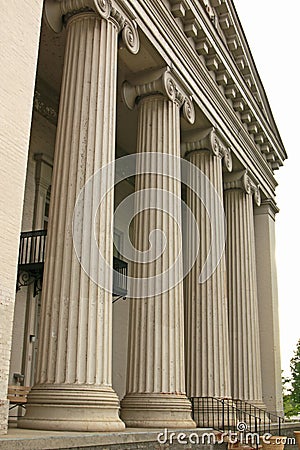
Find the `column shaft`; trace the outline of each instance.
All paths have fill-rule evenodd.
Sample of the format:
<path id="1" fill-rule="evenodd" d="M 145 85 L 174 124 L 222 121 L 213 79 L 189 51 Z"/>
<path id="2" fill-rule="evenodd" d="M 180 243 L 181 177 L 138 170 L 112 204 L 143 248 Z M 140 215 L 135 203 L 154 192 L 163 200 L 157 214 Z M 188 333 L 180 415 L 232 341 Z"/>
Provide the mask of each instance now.
<path id="1" fill-rule="evenodd" d="M 233 398 L 248 401 L 260 407 L 264 406 L 262 402 L 262 389 L 259 334 L 257 288 L 254 233 L 253 210 L 253 200 L 251 192 L 247 193 L 241 188 L 231 187 L 225 191 L 225 210 L 227 218 L 227 267 L 229 314 L 230 355 L 231 363 L 232 391 Z"/>
<path id="2" fill-rule="evenodd" d="M 117 430 L 125 427 L 118 417 L 119 401 L 111 386 L 112 312 L 112 295 L 95 284 L 83 270 L 74 251 L 72 237 L 72 220 L 75 203 L 81 189 L 89 178 L 102 166 L 113 161 L 115 149 L 116 85 L 117 50 L 118 30 L 116 24 L 93 13 L 79 13 L 70 18 L 67 25 L 67 36 L 56 144 L 50 212 L 49 231 L 43 288 L 40 336 L 36 382 L 29 396 L 26 414 L 21 423 L 22 427 L 30 428 L 76 430 Z M 103 257 L 112 264 L 113 191 L 106 196 L 96 221 L 96 235 Z M 93 220 L 86 211 L 82 211 L 82 226 L 84 219 L 91 222 L 90 236 L 82 235 L 82 247 L 89 251 L 93 235 Z M 102 187 L 96 182 L 94 188 L 95 192 Z M 91 253 L 91 265 L 94 258 Z"/>
<path id="3" fill-rule="evenodd" d="M 254 217 L 255 232 L 256 254 L 258 297 L 258 305 L 260 332 L 260 341 L 262 376 L 262 397 L 268 411 L 277 415 L 283 416 L 282 391 L 282 376 L 281 371 L 278 306 L 277 272 L 276 268 L 275 247 L 275 215 L 278 211 L 277 207 L 272 199 L 266 199 L 260 207 L 255 208 Z"/>
<path id="4" fill-rule="evenodd" d="M 131 300 L 130 311 L 128 372 L 127 393 L 122 403 L 121 415 L 127 426 L 152 427 L 195 427 L 194 423 L 191 419 L 191 406 L 185 394 L 183 324 L 183 299 L 182 262 L 172 276 L 178 282 L 171 290 L 149 297 L 145 291 L 145 297 Z M 165 271 L 173 264 L 176 257 L 182 258 L 180 225 L 181 213 L 174 198 L 180 199 L 181 194 L 180 171 L 180 160 L 174 158 L 173 167 L 173 174 L 176 179 L 156 174 L 156 167 L 161 168 L 159 161 L 159 154 L 167 153 L 176 157 L 180 157 L 180 118 L 178 105 L 162 95 L 152 95 L 140 100 L 139 108 L 137 152 L 142 154 L 141 164 L 147 164 L 147 151 L 156 152 L 158 156 L 157 165 L 149 168 L 152 173 L 136 176 L 136 191 L 143 191 L 136 209 L 149 208 L 138 214 L 135 220 L 135 245 L 140 251 L 148 250 L 150 232 L 156 229 L 164 230 L 167 238 L 167 245 L 162 255 L 154 261 L 147 264 L 136 264 L 134 269 L 135 277 L 152 277 Z M 161 198 L 156 198 L 157 207 L 160 203 L 161 208 L 149 209 L 152 202 L 146 188 L 160 189 L 172 195 L 166 197 L 166 205 Z M 171 210 L 175 213 L 173 219 L 165 211 Z M 157 292 L 161 292 L 161 286 L 158 281 Z M 157 196 L 163 195 L 158 191 Z"/>
<path id="5" fill-rule="evenodd" d="M 223 202 L 222 167 L 221 157 L 213 155 L 210 150 L 191 151 L 187 156 L 188 160 L 201 170 L 209 179 L 212 186 L 202 185 L 200 179 L 191 180 L 191 184 L 197 187 L 197 192 L 202 192 L 205 200 L 203 204 L 192 190 L 187 189 L 187 204 L 194 215 L 199 228 L 200 236 L 200 248 L 194 265 L 185 280 L 185 317 L 187 394 L 192 397 L 230 397 L 230 370 L 228 328 L 228 315 L 227 298 L 225 253 L 223 254 L 217 267 L 208 280 L 203 283 L 199 284 L 199 275 L 208 256 L 211 246 L 211 220 L 217 221 L 217 230 L 224 233 L 224 216 L 219 217 L 215 214 L 209 219 L 205 206 L 210 205 L 210 210 L 215 212 L 219 210 L 214 204 L 218 201 Z M 190 233 L 187 229 L 187 239 Z M 221 239 L 217 234 L 216 239 Z"/>

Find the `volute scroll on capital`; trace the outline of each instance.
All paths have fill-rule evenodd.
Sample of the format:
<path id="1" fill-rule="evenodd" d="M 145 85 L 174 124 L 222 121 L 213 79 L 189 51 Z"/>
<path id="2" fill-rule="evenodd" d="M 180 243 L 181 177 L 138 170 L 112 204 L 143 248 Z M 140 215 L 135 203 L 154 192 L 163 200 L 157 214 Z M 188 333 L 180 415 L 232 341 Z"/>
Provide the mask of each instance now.
<path id="1" fill-rule="evenodd" d="M 117 25 L 119 32 L 122 31 L 122 40 L 129 52 L 133 54 L 137 54 L 140 47 L 139 35 L 138 34 L 136 22 L 131 17 L 127 17 L 123 12 L 112 6 L 111 0 L 46 0 L 45 5 L 45 13 L 47 21 L 50 27 L 57 33 L 61 32 L 63 27 L 64 20 L 62 19 L 80 12 L 84 12 L 93 11 L 101 17 L 101 18 L 114 21 Z"/>
<path id="2" fill-rule="evenodd" d="M 213 155 L 222 159 L 223 158 L 224 165 L 228 172 L 232 172 L 232 158 L 230 149 L 217 134 L 215 128 L 211 128 L 204 131 L 192 131 L 183 133 L 182 138 L 182 142 L 181 146 L 182 152 L 186 157 L 192 152 L 205 150 L 210 151 Z"/>
<path id="3" fill-rule="evenodd" d="M 124 43 L 126 47 L 130 52 L 131 53 L 135 55 L 139 52 L 140 44 L 138 32 L 136 23 L 135 21 L 131 21 L 125 20 L 124 25 L 122 31 L 122 40 Z"/>
<path id="4" fill-rule="evenodd" d="M 247 170 L 242 170 L 244 171 L 234 172 L 231 174 L 226 176 L 225 180 L 224 185 L 225 190 L 234 189 L 242 189 L 245 193 L 249 195 L 253 195 L 256 206 L 260 206 L 261 203 L 260 186 L 252 179 Z"/>
<path id="5" fill-rule="evenodd" d="M 172 72 L 170 68 L 165 68 L 165 69 L 154 72 L 147 77 L 140 80 L 134 85 L 127 81 L 124 82 L 122 88 L 122 93 L 123 99 L 127 107 L 132 110 L 141 99 L 147 97 L 154 95 L 162 95 L 166 97 L 171 101 L 178 105 L 182 110 L 183 117 L 190 123 L 193 124 L 195 120 L 195 111 L 192 99 L 185 91 Z"/>

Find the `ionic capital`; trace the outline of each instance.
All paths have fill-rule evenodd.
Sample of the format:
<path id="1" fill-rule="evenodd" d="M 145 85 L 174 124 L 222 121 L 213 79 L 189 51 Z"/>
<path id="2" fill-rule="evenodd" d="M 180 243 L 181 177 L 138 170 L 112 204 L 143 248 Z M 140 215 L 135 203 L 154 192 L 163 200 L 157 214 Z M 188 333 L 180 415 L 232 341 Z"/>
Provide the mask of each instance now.
<path id="1" fill-rule="evenodd" d="M 77 13 L 88 11 L 93 11 L 101 17 L 101 18 L 113 21 L 117 26 L 119 32 L 122 32 L 122 40 L 129 51 L 134 54 L 138 54 L 140 43 L 136 23 L 129 15 L 118 9 L 112 6 L 111 0 L 46 0 L 45 9 L 46 18 L 50 27 L 57 33 L 61 32 L 63 27 L 63 18 L 67 18 Z"/>
<path id="2" fill-rule="evenodd" d="M 224 190 L 239 189 L 243 190 L 246 194 L 250 195 L 254 195 L 254 199 L 257 206 L 260 206 L 261 202 L 260 190 L 260 186 L 251 178 L 246 169 L 238 172 L 234 172 L 230 174 L 226 174 L 224 182 Z"/>
<path id="3" fill-rule="evenodd" d="M 232 171 L 232 160 L 230 148 L 226 144 L 217 134 L 215 128 L 211 128 L 204 131 L 195 131 L 187 132 L 182 134 L 182 138 L 181 149 L 183 154 L 188 158 L 192 152 L 199 152 L 204 150 L 209 151 L 216 157 L 223 158 L 224 164 L 229 173 Z"/>
<path id="4" fill-rule="evenodd" d="M 125 103 L 129 109 L 133 109 L 140 100 L 151 95 L 162 95 L 166 97 L 171 101 L 177 104 L 182 110 L 183 117 L 190 123 L 193 124 L 195 120 L 195 111 L 192 99 L 185 91 L 185 90 L 172 72 L 170 68 L 165 68 L 165 69 L 151 73 L 146 79 L 140 80 L 134 85 L 126 81 L 123 83 L 122 92 L 123 98 Z"/>

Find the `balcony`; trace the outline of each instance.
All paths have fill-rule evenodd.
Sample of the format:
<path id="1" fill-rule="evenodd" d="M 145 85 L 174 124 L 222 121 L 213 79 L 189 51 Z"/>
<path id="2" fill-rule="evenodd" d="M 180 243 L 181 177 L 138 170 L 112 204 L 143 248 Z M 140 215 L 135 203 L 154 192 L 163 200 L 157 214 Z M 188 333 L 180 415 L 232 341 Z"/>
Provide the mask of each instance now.
<path id="1" fill-rule="evenodd" d="M 33 295 L 35 296 L 40 292 L 42 288 L 45 254 L 47 235 L 47 230 L 38 230 L 36 231 L 22 232 L 20 238 L 20 242 L 18 264 L 17 284 L 16 288 L 18 292 L 23 286 L 33 285 L 34 289 Z M 127 293 L 127 278 L 128 264 L 118 258 L 114 257 L 113 260 L 113 266 L 114 270 L 113 275 L 113 297 L 126 297 Z"/>
<path id="2" fill-rule="evenodd" d="M 114 268 L 113 277 L 113 296 L 117 297 L 121 297 L 125 298 L 127 294 L 127 280 L 128 264 L 124 261 L 116 257 L 113 257 L 113 270 Z"/>
<path id="3" fill-rule="evenodd" d="M 36 231 L 22 232 L 20 238 L 20 242 L 18 263 L 17 284 L 16 288 L 18 292 L 23 287 L 33 285 L 34 289 L 33 293 L 34 297 L 41 291 L 42 287 L 45 254 L 47 230 L 38 230 Z"/>

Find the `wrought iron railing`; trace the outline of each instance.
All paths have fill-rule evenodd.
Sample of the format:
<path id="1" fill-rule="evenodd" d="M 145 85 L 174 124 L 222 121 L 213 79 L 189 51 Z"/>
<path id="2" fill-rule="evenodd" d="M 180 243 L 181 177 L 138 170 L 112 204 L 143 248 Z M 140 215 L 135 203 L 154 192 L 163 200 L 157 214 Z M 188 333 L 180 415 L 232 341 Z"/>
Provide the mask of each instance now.
<path id="1" fill-rule="evenodd" d="M 126 262 L 114 256 L 113 261 L 113 270 L 114 268 L 113 277 L 113 296 L 118 297 L 123 297 L 125 298 L 127 294 L 127 283 L 128 265 Z"/>
<path id="2" fill-rule="evenodd" d="M 270 433 L 274 434 L 275 429 L 277 434 L 277 435 L 281 435 L 281 427 L 284 420 L 283 417 L 278 416 L 243 400 L 236 399 L 231 401 L 236 405 L 236 407 L 245 411 L 259 418 L 261 422 L 261 427 L 262 427 L 260 431 L 263 433 Z"/>
<path id="3" fill-rule="evenodd" d="M 47 230 L 35 230 L 37 231 L 22 232 L 20 238 L 19 254 L 18 263 L 17 285 L 16 287 L 17 291 L 21 289 L 21 287 L 33 284 L 34 288 L 34 297 L 41 291 L 42 285 L 45 256 L 46 242 Z"/>
<path id="4" fill-rule="evenodd" d="M 34 268 L 36 264 L 43 264 L 45 259 L 45 252 L 46 242 L 47 230 L 36 230 L 38 231 L 22 232 L 20 238 L 19 258 L 18 262 L 19 266 L 26 266 L 28 269 L 28 265 L 32 265 Z"/>
<path id="5" fill-rule="evenodd" d="M 236 433 L 243 431 L 251 433 L 263 434 L 267 433 L 280 435 L 283 418 L 270 413 L 251 404 L 245 401 L 210 397 L 191 397 L 193 419 L 199 428 L 212 428 L 218 431 L 224 431 L 229 430 Z M 244 430 L 241 429 L 241 424 L 244 424 Z"/>
<path id="6" fill-rule="evenodd" d="M 231 430 L 233 432 L 241 431 L 237 427 L 241 423 L 246 423 L 249 432 L 258 432 L 260 425 L 260 419 L 254 415 L 251 414 L 236 407 L 230 400 L 211 397 L 191 397 L 193 419 L 199 428 L 213 428 L 214 430 L 221 431 Z"/>
<path id="7" fill-rule="evenodd" d="M 19 254 L 18 263 L 17 290 L 21 290 L 21 287 L 33 284 L 34 288 L 34 297 L 41 291 L 42 285 L 45 256 L 47 235 L 47 230 L 38 230 L 34 231 L 22 232 L 20 238 Z M 113 260 L 113 266 L 114 270 L 113 275 L 113 296 L 118 297 L 126 297 L 127 293 L 127 278 L 128 264 L 118 258 L 114 257 Z"/>

